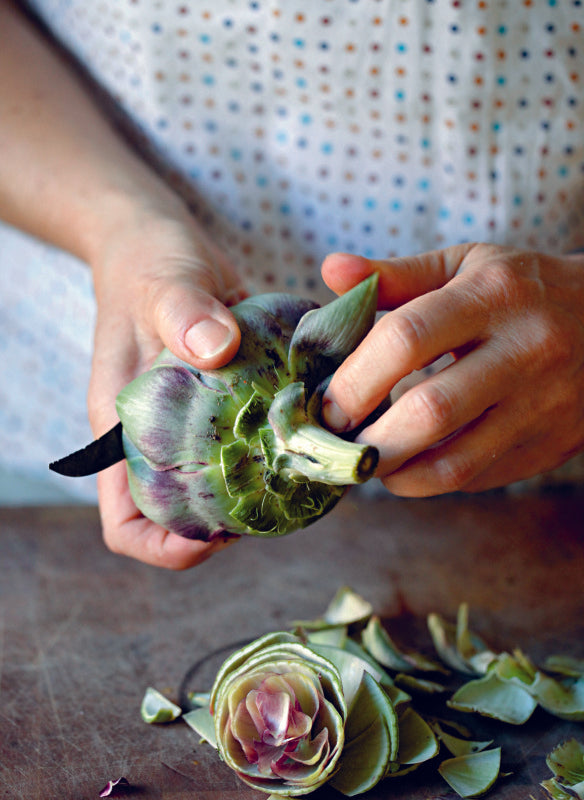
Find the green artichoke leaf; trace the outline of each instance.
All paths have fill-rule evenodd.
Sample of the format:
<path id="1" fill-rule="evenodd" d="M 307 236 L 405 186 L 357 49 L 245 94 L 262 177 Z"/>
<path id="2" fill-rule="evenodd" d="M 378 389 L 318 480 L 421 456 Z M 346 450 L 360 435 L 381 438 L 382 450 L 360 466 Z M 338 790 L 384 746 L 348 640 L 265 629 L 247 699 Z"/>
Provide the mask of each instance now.
<path id="1" fill-rule="evenodd" d="M 434 722 L 432 726 L 440 742 L 442 742 L 452 755 L 456 757 L 470 754 L 482 751 L 493 744 L 493 740 L 481 741 L 473 740 L 456 736 L 446 731 L 438 722 Z"/>
<path id="2" fill-rule="evenodd" d="M 344 625 L 348 626 L 364 622 L 373 614 L 373 608 L 372 604 L 348 586 L 342 586 L 337 591 L 327 607 L 323 615 L 323 619 L 329 624 L 336 625 Z"/>
<path id="3" fill-rule="evenodd" d="M 427 620 L 428 628 L 436 650 L 441 660 L 448 666 L 458 672 L 469 675 L 484 674 L 489 664 L 496 656 L 482 639 L 468 628 L 468 605 L 463 603 L 459 606 L 456 625 L 447 621 L 440 615 L 436 613 L 429 614 Z"/>
<path id="4" fill-rule="evenodd" d="M 304 382 L 309 397 L 324 379 L 333 373 L 362 340 L 374 325 L 377 301 L 378 274 L 374 273 L 349 291 L 321 308 L 307 312 L 298 323 L 291 340 L 288 357 L 292 381 Z"/>
<path id="5" fill-rule="evenodd" d="M 364 671 L 359 685 L 352 708 L 349 712 L 345 726 L 345 746 L 339 761 L 339 769 L 329 782 L 333 787 L 347 796 L 353 796 L 366 792 L 378 783 L 385 775 L 388 762 L 396 758 L 399 745 L 399 727 L 396 713 L 388 697 L 370 674 Z"/>
<path id="6" fill-rule="evenodd" d="M 170 700 L 159 691 L 152 687 L 148 687 L 143 697 L 140 710 L 142 719 L 149 724 L 167 723 L 173 721 L 181 716 L 182 712 L 181 708 Z"/>
<path id="7" fill-rule="evenodd" d="M 182 718 L 187 725 L 200 735 L 202 739 L 217 750 L 217 742 L 215 728 L 215 722 L 213 717 L 210 712 L 208 707 L 201 707 L 189 711 L 183 714 Z"/>
<path id="8" fill-rule="evenodd" d="M 475 753 L 456 757 L 443 761 L 438 769 L 445 781 L 463 798 L 473 798 L 485 794 L 493 785 L 499 776 L 501 757 L 501 748 L 496 748 Z"/>
<path id="9" fill-rule="evenodd" d="M 552 655 L 547 657 L 543 665 L 544 669 L 547 671 L 570 677 L 577 677 L 584 676 L 584 659 L 580 659 L 569 656 L 561 655 Z"/>
<path id="10" fill-rule="evenodd" d="M 515 725 L 521 725 L 529 719 L 538 704 L 527 688 L 514 681 L 501 679 L 494 671 L 490 671 L 486 676 L 467 682 L 456 691 L 448 702 L 450 707 L 460 711 L 469 712 L 474 712 Z"/>
<path id="11" fill-rule="evenodd" d="M 373 615 L 362 633 L 362 643 L 366 650 L 381 664 L 389 669 L 406 673 L 417 671 L 426 671 L 447 673 L 444 667 L 436 661 L 429 659 L 419 653 L 411 652 L 404 652 L 399 649 L 389 634 L 382 625 L 380 619 L 377 615 Z"/>
<path id="12" fill-rule="evenodd" d="M 266 397 L 254 388 L 253 393 L 248 401 L 241 409 L 237 415 L 233 428 L 233 432 L 236 437 L 245 440 L 249 445 L 258 435 L 258 429 L 266 423 L 269 404 Z"/>
<path id="13" fill-rule="evenodd" d="M 546 763 L 555 778 L 559 780 L 562 784 L 572 788 L 577 785 L 584 783 L 584 743 L 572 738 L 555 747 L 546 757 Z"/>
<path id="14" fill-rule="evenodd" d="M 539 671 L 529 689 L 529 690 L 536 701 L 549 713 L 562 719 L 573 721 L 584 721 L 584 677 L 574 680 L 559 681 Z"/>
<path id="15" fill-rule="evenodd" d="M 237 499 L 242 496 L 263 491 L 265 487 L 263 458 L 256 452 L 242 439 L 236 439 L 235 441 L 222 447 L 220 453 L 222 473 L 225 481 L 225 486 L 230 497 Z"/>
<path id="16" fill-rule="evenodd" d="M 431 759 L 439 752 L 439 743 L 430 726 L 418 713 L 411 708 L 407 708 L 399 718 L 399 747 L 396 760 L 400 766 L 418 765 Z"/>

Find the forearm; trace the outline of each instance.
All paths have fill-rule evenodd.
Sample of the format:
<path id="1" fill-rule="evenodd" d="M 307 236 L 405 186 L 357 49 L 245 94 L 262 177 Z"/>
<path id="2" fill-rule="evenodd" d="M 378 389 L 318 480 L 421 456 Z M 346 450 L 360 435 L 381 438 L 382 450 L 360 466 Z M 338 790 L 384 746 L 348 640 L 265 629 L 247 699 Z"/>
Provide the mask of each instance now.
<path id="1" fill-rule="evenodd" d="M 116 226 L 130 218 L 154 212 L 183 214 L 182 204 L 158 177 L 131 149 L 108 121 L 79 78 L 53 47 L 29 23 L 11 3 L 0 0 L 0 144 L 0 216 L 9 223 L 71 252 L 89 262 L 93 261 L 97 250 Z"/>

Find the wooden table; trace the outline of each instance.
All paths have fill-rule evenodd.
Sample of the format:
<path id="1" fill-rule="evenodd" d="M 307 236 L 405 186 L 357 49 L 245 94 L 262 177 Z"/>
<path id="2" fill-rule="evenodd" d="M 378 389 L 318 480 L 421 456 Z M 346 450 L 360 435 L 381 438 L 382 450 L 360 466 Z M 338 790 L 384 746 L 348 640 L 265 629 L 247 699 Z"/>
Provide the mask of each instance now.
<path id="1" fill-rule="evenodd" d="M 584 657 L 584 489 L 519 495 L 502 492 L 421 500 L 370 499 L 351 494 L 327 517 L 305 531 L 277 540 L 245 539 L 193 571 L 172 574 L 108 553 L 101 541 L 97 512 L 91 508 L 0 509 L 0 798 L 26 800 L 84 800 L 97 797 L 109 779 L 125 776 L 134 787 L 129 795 L 136 798 L 253 800 L 262 796 L 244 786 L 182 721 L 166 727 L 145 725 L 138 711 L 145 687 L 152 685 L 175 696 L 193 663 L 219 647 L 286 626 L 291 619 L 319 616 L 338 587 L 346 583 L 370 600 L 405 645 L 430 647 L 424 619 L 431 610 L 453 618 L 461 600 L 471 604 L 471 625 L 495 647 L 506 650 L 519 645 L 537 661 L 554 652 Z M 575 735 L 584 740 L 584 725 L 561 722 L 540 711 L 522 728 L 483 723 L 503 747 L 503 768 L 514 774 L 499 782 L 489 797 L 512 800 L 543 799 L 539 781 L 549 776 L 544 755 L 563 739 Z M 454 796 L 433 768 L 378 785 L 367 798 L 442 798 Z M 341 797 L 325 787 L 314 799 Z"/>

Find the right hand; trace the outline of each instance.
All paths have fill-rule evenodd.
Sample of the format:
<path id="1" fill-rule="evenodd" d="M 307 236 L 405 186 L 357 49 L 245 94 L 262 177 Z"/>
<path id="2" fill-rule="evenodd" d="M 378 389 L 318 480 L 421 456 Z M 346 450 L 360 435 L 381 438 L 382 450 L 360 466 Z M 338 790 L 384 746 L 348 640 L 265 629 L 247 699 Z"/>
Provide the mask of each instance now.
<path id="1" fill-rule="evenodd" d="M 120 225 L 97 252 L 92 262 L 97 304 L 97 318 L 92 372 L 88 396 L 89 417 L 95 437 L 101 436 L 118 421 L 114 400 L 123 387 L 150 366 L 165 345 L 180 358 L 199 368 L 217 368 L 227 363 L 236 353 L 240 342 L 240 333 L 235 319 L 226 306 L 237 302 L 246 295 L 231 263 L 207 238 L 196 222 L 186 211 L 172 216 L 137 213 L 130 224 Z M 130 494 L 125 462 L 121 462 L 98 474 L 98 493 L 104 540 L 111 550 L 153 565 L 175 569 L 189 568 L 201 562 L 233 540 L 227 539 L 209 543 L 188 539 L 168 531 L 144 517 L 136 507 Z"/>

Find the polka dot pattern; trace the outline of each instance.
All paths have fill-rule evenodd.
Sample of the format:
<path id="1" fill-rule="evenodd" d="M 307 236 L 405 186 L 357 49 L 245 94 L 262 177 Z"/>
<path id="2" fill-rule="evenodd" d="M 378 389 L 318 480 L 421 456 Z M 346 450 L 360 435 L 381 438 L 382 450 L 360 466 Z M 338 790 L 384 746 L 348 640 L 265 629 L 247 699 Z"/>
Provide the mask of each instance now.
<path id="1" fill-rule="evenodd" d="M 328 251 L 345 249 L 376 257 L 408 254 L 469 240 L 496 241 L 549 251 L 569 250 L 583 245 L 584 121 L 584 9 L 581 0 L 351 0 L 273 4 L 265 0 L 165 3 L 154 0 L 83 1 L 35 0 L 34 7 L 67 46 L 74 51 L 151 142 L 177 185 L 218 239 L 228 248 L 255 290 L 280 289 L 318 293 L 320 261 Z"/>
<path id="2" fill-rule="evenodd" d="M 253 291 L 285 290 L 329 300 L 318 273 L 326 253 L 343 249 L 373 257 L 406 255 L 466 241 L 492 241 L 557 253 L 584 247 L 584 0 L 335 0 L 280 2 L 265 0 L 30 0 L 28 5 L 110 96 L 112 111 L 125 119 L 138 147 L 145 148 L 215 238 L 232 255 Z M 84 403 L 90 364 L 93 309 L 89 274 L 68 256 L 0 226 L 0 349 L 5 379 L 0 384 L 0 463 L 44 477 L 47 462 L 90 438 Z M 81 484 L 62 481 L 65 489 L 82 492 Z M 40 279 L 47 288 L 40 298 L 35 289 Z"/>

